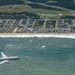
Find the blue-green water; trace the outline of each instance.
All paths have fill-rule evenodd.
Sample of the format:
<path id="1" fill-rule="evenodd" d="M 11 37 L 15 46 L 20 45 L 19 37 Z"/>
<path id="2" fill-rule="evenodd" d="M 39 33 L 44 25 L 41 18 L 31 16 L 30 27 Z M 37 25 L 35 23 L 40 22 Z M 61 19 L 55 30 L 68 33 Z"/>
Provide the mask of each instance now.
<path id="1" fill-rule="evenodd" d="M 14 61 L 10 61 L 10 63 L 8 64 L 4 64 L 0 65 L 0 75 L 75 75 L 75 39 L 66 39 L 62 38 L 64 39 L 54 38 L 0 38 L 0 53 L 1 51 L 3 52 L 8 56 L 13 56 L 15 55 L 20 57 L 20 60 Z"/>

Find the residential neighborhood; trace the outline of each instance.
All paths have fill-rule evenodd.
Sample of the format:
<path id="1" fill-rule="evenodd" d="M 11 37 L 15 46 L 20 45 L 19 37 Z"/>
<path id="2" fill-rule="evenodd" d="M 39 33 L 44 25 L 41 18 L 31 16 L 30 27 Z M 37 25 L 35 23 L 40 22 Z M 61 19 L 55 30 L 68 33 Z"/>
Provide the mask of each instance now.
<path id="1" fill-rule="evenodd" d="M 75 19 L 0 19 L 0 33 L 50 33 L 54 32 L 57 33 L 55 32 L 60 33 L 74 33 L 75 31 Z"/>

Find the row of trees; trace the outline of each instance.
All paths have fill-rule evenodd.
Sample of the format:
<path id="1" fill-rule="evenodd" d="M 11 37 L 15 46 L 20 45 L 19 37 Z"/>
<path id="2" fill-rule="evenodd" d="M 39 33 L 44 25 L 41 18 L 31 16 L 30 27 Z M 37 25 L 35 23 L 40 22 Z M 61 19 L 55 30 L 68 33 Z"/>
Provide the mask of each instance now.
<path id="1" fill-rule="evenodd" d="M 24 1 L 20 0 L 0 0 L 0 6 L 8 5 L 15 4 L 25 4 Z"/>
<path id="2" fill-rule="evenodd" d="M 45 3 L 46 2 L 50 0 L 29 0 L 27 1 L 39 2 Z"/>
<path id="3" fill-rule="evenodd" d="M 20 12 L 8 13 L 4 13 L 0 12 L 0 18 L 3 19 L 9 19 L 7 18 L 16 19 L 25 19 L 29 18 L 34 19 L 39 19 L 40 18 L 39 15 L 38 15 L 34 13 L 24 12 Z"/>
<path id="4" fill-rule="evenodd" d="M 71 9 L 75 9 L 75 0 L 54 0 L 58 2 L 56 3 L 49 3 L 47 2 L 51 0 L 29 0 L 27 1 L 37 2 L 46 3 L 47 4 L 59 6 Z M 33 4 L 33 6 L 34 6 L 34 5 Z"/>

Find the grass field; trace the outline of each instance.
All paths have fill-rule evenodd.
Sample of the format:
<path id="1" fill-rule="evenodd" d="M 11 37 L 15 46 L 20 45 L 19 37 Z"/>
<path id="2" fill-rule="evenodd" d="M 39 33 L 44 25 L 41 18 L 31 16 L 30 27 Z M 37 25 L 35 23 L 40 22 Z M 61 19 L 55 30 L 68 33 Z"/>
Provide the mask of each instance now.
<path id="1" fill-rule="evenodd" d="M 71 16 L 71 13 L 67 10 L 62 9 L 60 10 L 55 8 L 55 9 L 54 8 L 47 7 L 48 6 L 40 5 L 40 6 L 39 5 L 37 6 L 37 4 L 35 4 L 35 6 L 34 5 L 33 3 L 31 7 L 28 3 L 29 3 L 29 1 L 34 1 L 34 2 L 37 2 L 38 1 L 38 3 L 41 2 L 43 3 L 43 1 L 44 1 L 44 4 L 49 5 L 50 2 L 52 6 L 52 4 L 61 3 L 59 2 L 60 0 L 18 0 L 24 4 L 17 3 L 16 4 L 14 3 L 13 4 L 9 2 L 10 4 L 7 4 L 0 7 L 0 12 L 2 12 L 2 13 L 13 13 L 13 12 L 28 12 L 28 13 L 34 13 L 37 14 L 37 15 L 40 14 L 39 16 L 42 16 L 42 14 L 48 15 L 47 14 L 50 14 L 50 15 L 56 15 L 61 13 L 63 14 L 63 16 Z M 32 6 L 34 6 L 34 8 Z M 37 6 L 37 8 L 35 6 Z M 53 18 L 55 17 L 53 16 Z M 10 1 L 8 0 L 8 1 Z M 16 1 L 17 2 L 17 0 Z M 47 8 L 49 8 L 47 9 Z M 15 1 L 14 1 L 15 2 Z M 39 6 L 39 7 L 38 7 Z M 65 8 L 65 7 L 64 7 Z M 66 8 L 67 9 L 67 8 Z M 55 10 L 56 9 L 56 10 Z M 56 16 L 55 16 L 56 17 Z M 51 18 L 52 18 L 52 17 Z"/>

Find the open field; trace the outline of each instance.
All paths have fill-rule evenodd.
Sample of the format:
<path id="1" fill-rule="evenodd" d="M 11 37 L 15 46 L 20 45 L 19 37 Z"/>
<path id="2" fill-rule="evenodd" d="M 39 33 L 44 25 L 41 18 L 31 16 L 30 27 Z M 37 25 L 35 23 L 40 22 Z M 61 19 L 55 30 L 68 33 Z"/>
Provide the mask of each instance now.
<path id="1" fill-rule="evenodd" d="M 16 13 L 20 12 L 19 14 L 21 14 L 17 17 L 20 18 L 22 16 L 23 16 L 21 12 L 24 12 L 36 14 L 37 15 L 41 18 L 41 17 L 44 18 L 62 18 L 55 15 L 57 15 L 61 13 L 62 15 L 63 13 L 62 17 L 70 16 L 74 16 L 75 15 L 71 13 L 73 12 L 69 10 L 71 9 L 67 9 L 66 7 L 60 6 L 59 7 L 60 1 L 56 0 L 38 0 L 38 3 L 37 0 L 19 0 L 18 4 L 17 1 L 18 0 L 13 1 L 13 3 L 9 2 L 9 0 L 6 0 L 8 1 L 4 4 L 6 5 L 2 4 L 4 5 L 1 5 L 0 10 L 1 13 L 10 13 L 12 14 L 9 16 L 10 15 L 5 16 L 5 15 L 0 17 L 1 18 L 5 18 L 3 17 L 8 18 L 13 18 L 11 17 L 10 16 L 13 16 L 12 13 L 16 12 Z M 28 16 L 28 17 L 27 18 L 27 15 L 26 14 L 27 19 L 29 17 L 30 19 L 31 17 Z M 55 4 L 58 3 L 58 7 L 57 5 L 53 5 Z M 20 1 L 21 3 L 22 4 L 19 3 Z M 46 16 L 43 16 L 44 15 Z"/>
<path id="2" fill-rule="evenodd" d="M 33 8 L 31 8 L 30 6 L 26 6 L 26 5 L 9 5 L 9 6 L 3 6 L 3 7 L 0 7 L 0 12 L 2 12 L 2 13 L 13 13 L 16 12 L 17 13 L 17 12 L 20 12 L 21 13 L 21 12 L 28 12 L 28 13 L 33 13 L 37 15 L 42 16 L 43 17 L 43 14 L 45 14 L 45 16 L 46 16 L 48 13 L 49 15 L 57 15 L 57 18 L 59 13 L 62 13 L 63 14 L 63 16 L 69 15 L 69 16 L 72 15 L 70 14 L 71 13 L 65 10 L 46 10 L 46 9 L 33 9 Z M 54 17 L 54 16 L 50 16 L 50 17 L 48 16 L 48 18 L 51 18 Z M 47 17 L 44 17 L 47 18 Z M 10 17 L 10 18 L 12 18 Z M 11 16 L 12 16 L 12 15 Z M 56 16 L 55 16 L 56 17 Z"/>

